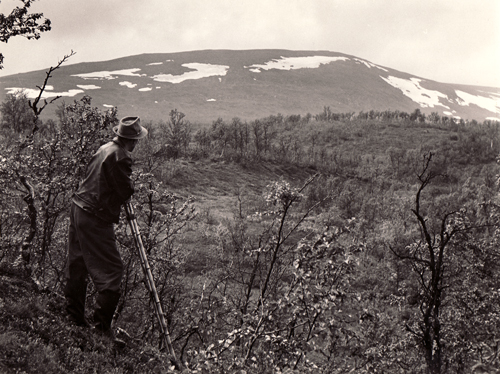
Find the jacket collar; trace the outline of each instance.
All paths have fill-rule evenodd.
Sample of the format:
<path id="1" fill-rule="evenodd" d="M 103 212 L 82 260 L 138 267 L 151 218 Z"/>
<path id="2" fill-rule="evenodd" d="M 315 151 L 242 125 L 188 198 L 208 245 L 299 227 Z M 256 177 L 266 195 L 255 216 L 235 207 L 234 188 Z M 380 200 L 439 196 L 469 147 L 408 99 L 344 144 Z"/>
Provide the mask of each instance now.
<path id="1" fill-rule="evenodd" d="M 120 138 L 121 137 L 117 137 L 113 138 L 112 142 L 116 144 L 126 153 L 128 157 L 131 157 L 132 153 L 126 149 L 124 144 Z"/>

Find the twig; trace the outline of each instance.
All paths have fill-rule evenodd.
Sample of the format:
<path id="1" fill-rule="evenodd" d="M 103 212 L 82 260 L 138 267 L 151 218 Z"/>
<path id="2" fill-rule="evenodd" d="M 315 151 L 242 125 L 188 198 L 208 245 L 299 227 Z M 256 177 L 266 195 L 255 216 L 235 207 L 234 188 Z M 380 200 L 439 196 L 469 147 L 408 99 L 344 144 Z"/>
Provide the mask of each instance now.
<path id="1" fill-rule="evenodd" d="M 77 53 L 71 50 L 70 54 L 66 55 L 59 61 L 55 67 L 50 67 L 48 72 L 46 72 L 46 76 L 42 86 L 35 86 L 39 89 L 39 93 L 33 102 L 29 102 L 30 107 L 33 111 L 37 119 L 40 114 L 47 105 L 52 103 L 62 96 L 57 96 L 48 102 L 44 98 L 44 104 L 39 109 L 38 105 L 47 86 L 48 81 L 52 76 L 51 74 L 56 70 L 71 57 Z M 38 129 L 35 124 L 34 128 L 32 132 L 33 133 Z"/>

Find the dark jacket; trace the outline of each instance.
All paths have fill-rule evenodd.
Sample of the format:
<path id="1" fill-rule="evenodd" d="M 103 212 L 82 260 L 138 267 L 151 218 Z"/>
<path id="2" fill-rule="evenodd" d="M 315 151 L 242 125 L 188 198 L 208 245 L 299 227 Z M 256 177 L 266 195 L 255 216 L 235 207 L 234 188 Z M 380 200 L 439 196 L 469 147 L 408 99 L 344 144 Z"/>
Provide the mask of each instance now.
<path id="1" fill-rule="evenodd" d="M 131 179 L 132 167 L 131 153 L 125 149 L 119 138 L 115 138 L 110 142 L 100 147 L 99 149 L 93 156 L 87 167 L 85 179 L 81 182 L 79 187 L 73 198 L 73 202 L 83 209 L 95 215 L 101 219 L 109 223 L 118 223 L 120 213 L 121 205 L 131 197 L 134 192 L 133 184 Z"/>

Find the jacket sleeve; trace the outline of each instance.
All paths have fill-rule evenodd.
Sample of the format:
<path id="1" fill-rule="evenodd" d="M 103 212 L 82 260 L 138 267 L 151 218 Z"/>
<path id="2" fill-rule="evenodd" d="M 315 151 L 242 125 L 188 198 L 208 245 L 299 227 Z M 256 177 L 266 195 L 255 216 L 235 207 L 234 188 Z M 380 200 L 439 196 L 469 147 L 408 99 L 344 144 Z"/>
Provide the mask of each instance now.
<path id="1" fill-rule="evenodd" d="M 132 169 L 132 160 L 128 157 L 124 157 L 117 160 L 111 172 L 112 187 L 121 205 L 131 197 L 134 192 L 134 188 L 133 183 L 131 179 Z"/>

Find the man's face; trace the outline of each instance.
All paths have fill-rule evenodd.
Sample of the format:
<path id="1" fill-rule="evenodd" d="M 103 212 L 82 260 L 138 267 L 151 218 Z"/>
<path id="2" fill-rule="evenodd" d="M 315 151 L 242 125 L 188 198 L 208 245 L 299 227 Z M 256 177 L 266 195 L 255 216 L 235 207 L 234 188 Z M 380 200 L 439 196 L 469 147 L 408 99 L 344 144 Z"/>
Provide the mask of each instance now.
<path id="1" fill-rule="evenodd" d="M 130 152 L 132 152 L 137 144 L 138 143 L 138 139 L 128 139 L 125 144 L 125 149 Z"/>

